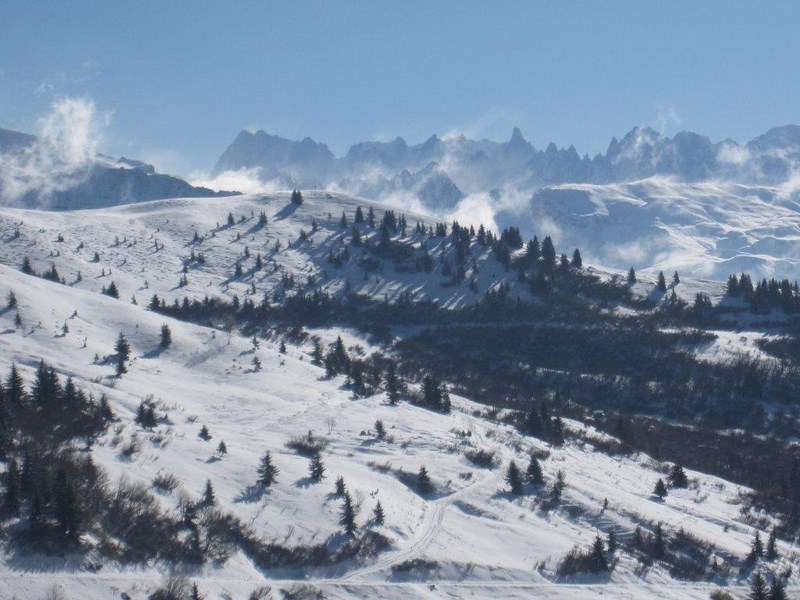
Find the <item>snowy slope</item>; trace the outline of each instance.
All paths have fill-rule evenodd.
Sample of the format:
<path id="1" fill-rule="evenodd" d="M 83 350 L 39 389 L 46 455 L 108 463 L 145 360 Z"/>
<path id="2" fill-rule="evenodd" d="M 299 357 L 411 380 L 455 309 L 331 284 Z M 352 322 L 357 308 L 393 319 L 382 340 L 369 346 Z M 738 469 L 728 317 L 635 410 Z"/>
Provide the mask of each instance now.
<path id="1" fill-rule="evenodd" d="M 335 475 L 342 474 L 351 490 L 363 501 L 362 524 L 378 498 L 387 510 L 386 530 L 396 546 L 374 563 L 310 575 L 334 595 L 363 594 L 363 586 L 385 586 L 393 565 L 414 558 L 434 559 L 441 567 L 428 578 L 491 597 L 495 588 L 525 595 L 537 589 L 545 596 L 574 597 L 572 589 L 550 582 L 558 560 L 575 544 L 587 546 L 596 534 L 613 524 L 624 535 L 640 520 L 675 524 L 716 543 L 720 559 L 747 554 L 753 529 L 739 522 L 738 487 L 695 473 L 697 489 L 673 492 L 663 504 L 650 498 L 658 467 L 648 460 L 614 460 L 579 444 L 557 449 L 472 415 L 479 407 L 459 397 L 452 415 L 439 415 L 404 403 L 390 408 L 382 396 L 352 401 L 339 380 L 325 381 L 323 369 L 311 366 L 302 348 L 291 347 L 287 356 L 279 355 L 275 343 L 264 343 L 257 352 L 265 365 L 260 373 L 247 372 L 252 351 L 248 340 L 233 336 L 229 345 L 224 334 L 170 320 L 174 345 L 157 357 L 148 357 L 157 345 L 158 330 L 164 319 L 139 307 L 81 290 L 68 289 L 1 267 L 4 285 L 17 291 L 25 327 L 15 332 L 9 314 L 3 315 L 0 368 L 5 372 L 14 360 L 30 375 L 40 357 L 79 380 L 97 394 L 107 392 L 121 421 L 92 451 L 114 481 L 122 476 L 149 483 L 157 473 L 174 473 L 187 493 L 198 498 L 206 478 L 214 482 L 220 507 L 238 515 L 266 536 L 302 542 L 324 539 L 337 533 L 338 502 L 330 498 Z M 573 520 L 566 511 L 538 512 L 531 497 L 513 501 L 503 492 L 502 470 L 477 470 L 460 455 L 465 448 L 483 448 L 523 464 L 530 449 L 550 452 L 543 464 L 548 481 L 561 468 L 568 474 L 565 504 L 581 515 Z M 97 573 L 87 574 L 67 560 L 50 560 L 38 575 L 8 557 L 0 583 L 3 594 L 37 593 L 57 579 L 87 598 L 105 598 L 114 589 L 130 591 L 143 580 L 151 584 L 160 564 L 145 572 L 106 565 Z M 238 596 L 271 579 L 238 556 L 222 567 L 191 574 L 207 592 L 228 590 Z M 311 429 L 330 441 L 324 457 L 330 476 L 318 485 L 306 483 L 308 461 L 285 449 L 284 442 Z M 633 561 L 622 557 L 608 584 L 618 597 L 648 597 L 647 585 L 676 585 L 665 572 L 656 567 L 640 579 Z M 445 495 L 426 502 L 390 474 L 383 474 L 369 467 L 372 461 L 414 472 L 425 464 Z M 135 355 L 129 374 L 116 381 L 107 366 L 92 365 L 93 354 L 109 354 L 118 331 L 126 333 Z M 168 411 L 171 425 L 149 435 L 131 423 L 137 404 L 148 393 Z M 249 494 L 259 457 L 266 448 L 272 451 L 281 470 L 278 483 L 267 495 Z M 121 458 L 114 438 L 140 437 L 143 449 L 131 461 Z M 681 597 L 706 597 L 710 586 L 680 584 Z M 378 441 L 372 432 L 376 418 L 386 423 L 391 441 Z M 419 589 L 414 584 L 398 584 L 397 597 L 408 597 Z M 208 443 L 196 437 L 201 424 L 207 424 L 214 438 Z M 229 454 L 217 461 L 214 449 L 218 440 L 225 440 Z M 178 492 L 160 498 L 165 506 L 174 508 Z M 66 320 L 70 333 L 60 338 L 57 333 Z M 454 431 L 472 432 L 466 443 Z M 611 500 L 608 510 L 601 508 L 605 497 Z"/>

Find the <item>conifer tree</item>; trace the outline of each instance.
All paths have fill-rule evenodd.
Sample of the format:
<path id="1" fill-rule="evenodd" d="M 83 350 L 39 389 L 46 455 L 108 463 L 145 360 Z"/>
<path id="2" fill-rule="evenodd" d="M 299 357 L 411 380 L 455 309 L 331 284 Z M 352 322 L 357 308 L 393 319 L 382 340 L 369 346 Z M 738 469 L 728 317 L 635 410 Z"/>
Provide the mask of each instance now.
<path id="1" fill-rule="evenodd" d="M 557 473 L 556 480 L 553 484 L 551 491 L 551 499 L 555 502 L 559 502 L 563 493 L 565 486 L 565 474 L 561 469 Z"/>
<path id="2" fill-rule="evenodd" d="M 347 492 L 346 486 L 344 481 L 343 476 L 339 475 L 337 478 L 335 485 L 335 492 L 336 496 L 341 497 Z"/>
<path id="3" fill-rule="evenodd" d="M 68 540 L 77 541 L 81 534 L 81 511 L 80 502 L 76 491 L 64 468 L 59 469 L 53 491 L 55 508 L 55 513 L 61 534 Z"/>
<path id="4" fill-rule="evenodd" d="M 12 363 L 9 375 L 7 379 L 5 389 L 6 397 L 10 405 L 14 407 L 21 407 L 21 406 L 26 395 L 23 379 L 15 363 Z"/>
<path id="5" fill-rule="evenodd" d="M 768 600 L 766 583 L 761 573 L 756 571 L 751 579 L 750 592 L 748 596 L 748 600 Z"/>
<path id="6" fill-rule="evenodd" d="M 660 271 L 658 277 L 656 286 L 658 290 L 663 293 L 667 292 L 667 287 L 666 282 L 663 271 Z"/>
<path id="7" fill-rule="evenodd" d="M 204 596 L 200 595 L 199 589 L 196 583 L 193 583 L 190 598 L 190 600 L 205 600 Z"/>
<path id="8" fill-rule="evenodd" d="M 319 451 L 314 453 L 314 454 L 310 463 L 309 470 L 310 478 L 314 481 L 319 481 L 324 478 L 325 467 L 323 462 Z"/>
<path id="9" fill-rule="evenodd" d="M 777 575 L 773 577 L 769 590 L 768 595 L 768 600 L 788 600 L 788 596 L 785 590 L 785 588 L 779 577 Z"/>
<path id="10" fill-rule="evenodd" d="M 356 514 L 351 496 L 349 492 L 345 492 L 342 499 L 344 500 L 340 516 L 339 524 L 344 527 L 347 534 L 352 536 L 356 529 L 356 525 L 355 520 Z"/>
<path id="11" fill-rule="evenodd" d="M 751 550 L 751 557 L 758 558 L 764 555 L 764 548 L 763 543 L 760 536 L 760 533 L 757 529 L 752 543 Z"/>
<path id="12" fill-rule="evenodd" d="M 612 529 L 608 535 L 608 552 L 611 556 L 615 553 L 617 546 L 617 539 L 615 531 Z"/>
<path id="13" fill-rule="evenodd" d="M 556 251 L 552 240 L 550 236 L 546 236 L 542 242 L 541 251 L 543 262 L 546 269 L 550 271 L 554 270 L 556 266 Z"/>
<path id="14" fill-rule="evenodd" d="M 661 523 L 657 523 L 654 531 L 653 542 L 653 553 L 656 559 L 663 559 L 666 553 L 666 543 L 662 525 Z"/>
<path id="15" fill-rule="evenodd" d="M 505 480 L 509 487 L 510 492 L 514 495 L 520 495 L 523 490 L 523 486 L 521 474 L 519 469 L 514 460 L 512 460 L 509 465 L 505 478 Z"/>
<path id="16" fill-rule="evenodd" d="M 544 483 L 544 479 L 541 467 L 537 458 L 532 454 L 526 471 L 528 482 L 534 485 L 540 485 Z"/>
<path id="17" fill-rule="evenodd" d="M 379 525 L 383 525 L 385 517 L 381 502 L 379 500 L 374 508 L 373 515 L 373 520 L 375 524 Z"/>
<path id="18" fill-rule="evenodd" d="M 13 291 L 9 291 L 7 298 L 7 302 L 6 307 L 10 310 L 17 309 L 18 302 L 15 294 Z"/>
<path id="19" fill-rule="evenodd" d="M 160 345 L 162 348 L 166 348 L 170 346 L 172 342 L 171 330 L 165 322 L 161 327 L 160 334 Z"/>
<path id="20" fill-rule="evenodd" d="M 221 455 L 223 455 L 227 454 L 227 447 L 224 441 L 220 441 L 217 448 L 217 452 Z"/>
<path id="21" fill-rule="evenodd" d="M 582 257 L 580 252 L 578 248 L 576 248 L 573 253 L 572 262 L 572 266 L 576 269 L 582 269 Z"/>
<path id="22" fill-rule="evenodd" d="M 669 481 L 671 486 L 678 488 L 686 488 L 688 485 L 688 478 L 685 473 L 683 469 L 680 465 L 676 464 L 671 467 L 669 477 Z"/>
<path id="23" fill-rule="evenodd" d="M 765 556 L 768 560 L 773 561 L 778 558 L 777 543 L 777 532 L 774 527 L 770 532 L 765 552 Z"/>
<path id="24" fill-rule="evenodd" d="M 679 275 L 677 271 L 675 271 L 673 275 L 673 284 L 677 285 L 678 284 L 680 283 L 680 279 Z"/>
<path id="25" fill-rule="evenodd" d="M 208 441 L 213 438 L 205 424 L 203 424 L 198 434 L 198 437 L 205 441 Z"/>
<path id="26" fill-rule="evenodd" d="M 432 493 L 434 489 L 432 482 L 428 474 L 426 467 L 422 466 L 419 471 L 417 478 L 417 489 L 420 494 L 425 495 Z"/>
<path id="27" fill-rule="evenodd" d="M 269 488 L 275 482 L 279 472 L 277 468 L 273 463 L 271 453 L 267 450 L 262 458 L 257 471 L 258 477 L 257 483 Z"/>
<path id="28" fill-rule="evenodd" d="M 630 267 L 629 272 L 628 270 L 627 280 L 628 284 L 632 285 L 632 284 L 636 283 L 637 279 L 635 271 L 633 267 Z"/>
<path id="29" fill-rule="evenodd" d="M 594 541 L 592 549 L 591 558 L 592 570 L 596 572 L 608 571 L 608 563 L 605 554 L 605 549 L 603 540 L 600 535 L 597 535 Z"/>
<path id="30" fill-rule="evenodd" d="M 663 479 L 659 478 L 656 483 L 654 489 L 653 493 L 661 499 L 664 499 L 667 495 L 668 491 L 664 482 Z"/>
<path id="31" fill-rule="evenodd" d="M 115 350 L 117 354 L 117 359 L 116 370 L 118 377 L 127 372 L 127 368 L 126 364 L 130 356 L 130 347 L 126 339 L 122 333 L 120 333 L 115 344 Z"/>
<path id="32" fill-rule="evenodd" d="M 292 204 L 298 205 L 302 205 L 304 200 L 303 196 L 300 190 L 296 189 L 292 191 L 291 200 Z"/>
<path id="33" fill-rule="evenodd" d="M 379 439 L 383 439 L 386 434 L 386 430 L 382 420 L 378 419 L 375 424 L 375 429 L 376 435 Z"/>
<path id="34" fill-rule="evenodd" d="M 364 215 L 361 206 L 358 206 L 356 210 L 354 219 L 354 223 L 359 224 L 363 223 L 364 221 Z"/>
<path id="35" fill-rule="evenodd" d="M 203 497 L 203 504 L 206 506 L 213 506 L 215 503 L 215 495 L 212 483 L 210 479 L 207 479 L 204 490 Z"/>

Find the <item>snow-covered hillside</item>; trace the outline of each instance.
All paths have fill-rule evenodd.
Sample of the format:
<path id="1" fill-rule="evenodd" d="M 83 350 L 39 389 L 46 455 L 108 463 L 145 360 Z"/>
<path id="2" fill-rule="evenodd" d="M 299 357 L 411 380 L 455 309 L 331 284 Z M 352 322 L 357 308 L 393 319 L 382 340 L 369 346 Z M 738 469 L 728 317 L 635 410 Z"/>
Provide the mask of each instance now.
<path id="1" fill-rule="evenodd" d="M 590 262 L 616 268 L 659 269 L 669 272 L 676 270 L 689 276 L 723 280 L 733 273 L 749 272 L 759 277 L 782 277 L 797 278 L 800 274 L 800 207 L 797 191 L 785 187 L 763 187 L 721 182 L 684 183 L 662 177 L 620 184 L 568 184 L 544 188 L 533 194 L 530 200 L 497 211 L 496 220 L 500 226 L 517 225 L 524 231 L 535 230 L 551 234 L 559 245 L 567 247 L 579 245 Z"/>
<path id="2" fill-rule="evenodd" d="M 153 293 L 165 298 L 219 296 L 260 297 L 283 289 L 290 274 L 301 288 L 309 277 L 332 293 L 346 286 L 377 300 L 395 300 L 406 292 L 453 308 L 474 303 L 477 297 L 464 286 L 442 287 L 440 278 L 390 269 L 370 273 L 350 263 L 337 270 L 326 259 L 343 248 L 340 216 L 371 205 L 357 198 L 308 192 L 302 205 L 292 205 L 287 194 L 219 199 L 180 199 L 99 210 L 59 213 L 0 209 L 0 296 L 16 295 L 17 309 L 0 311 L 0 375 L 16 363 L 29 383 L 41 359 L 97 397 L 106 394 L 118 419 L 88 450 L 114 486 L 122 478 L 150 487 L 163 510 L 177 513 L 183 496 L 199 501 L 206 481 L 213 482 L 217 509 L 236 516 L 260 537 L 288 546 L 322 544 L 335 550 L 347 541 L 339 522 L 342 500 L 334 494 L 336 477 L 342 476 L 360 511 L 356 519 L 360 534 L 371 529 L 389 538 L 390 547 L 374 556 L 362 556 L 325 567 L 263 570 L 240 548 L 227 559 L 186 570 L 206 598 L 247 598 L 257 587 L 269 586 L 268 599 L 309 586 L 332 598 L 378 597 L 398 599 L 452 597 L 503 598 L 706 598 L 719 587 L 743 597 L 746 583 L 737 573 L 754 537 L 753 516 L 741 511 L 743 487 L 692 471 L 688 489 L 672 489 L 663 501 L 652 496 L 654 485 L 668 467 L 641 455 L 611 457 L 594 448 L 606 436 L 572 420 L 564 425 L 576 433 L 561 447 L 525 435 L 470 399 L 452 395 L 453 412 L 443 415 L 403 401 L 391 407 L 384 392 L 356 400 L 342 377 L 326 378 L 324 368 L 311 364 L 312 343 L 294 343 L 278 335 L 258 340 L 171 319 L 146 309 Z M 172 567 L 157 560 L 132 566 L 104 558 L 95 538 L 85 535 L 85 555 L 45 556 L 6 546 L 0 557 L 0 597 L 37 598 L 56 588 L 71 598 L 145 600 Z M 714 546 L 708 551 L 718 568 L 713 580 L 696 583 L 676 579 L 661 562 L 646 568 L 627 549 L 637 525 L 650 532 L 660 523 L 671 536 L 681 529 Z M 564 579 L 556 574 L 559 563 L 574 546 L 587 551 L 598 534 L 605 539 L 612 530 L 619 538 L 619 549 L 608 558 L 616 565 L 607 577 L 588 575 Z M 532 453 L 539 458 L 546 479 L 543 486 L 526 486 L 522 496 L 510 495 L 504 476 L 512 459 L 524 470 Z M 324 443 L 325 478 L 319 483 L 309 478 L 309 460 L 286 445 L 311 433 Z M 356 332 L 335 328 L 309 331 L 327 345 L 341 335 L 354 356 L 379 351 Z M 482 291 L 508 276 L 487 251 L 476 250 L 477 282 Z M 122 378 L 105 361 L 121 332 L 132 345 L 132 361 Z M 269 450 L 280 474 L 269 490 L 256 485 L 258 461 Z M 148 431 L 134 422 L 140 402 L 150 397 L 162 421 Z M 27 256 L 37 271 L 55 265 L 67 286 L 24 274 L 18 268 Z M 779 541 L 780 560 L 770 566 L 780 573 L 800 559 L 794 547 Z M 430 474 L 436 492 L 421 496 L 410 483 L 423 465 Z M 548 502 L 558 471 L 565 473 L 566 483 L 560 504 Z M 466 456 L 479 450 L 494 456 L 494 468 L 479 467 Z M 153 479 L 174 474 L 178 486 L 170 492 L 153 489 Z M 161 349 L 158 336 L 164 323 L 172 330 L 172 345 Z M 511 292 L 532 300 L 527 287 L 511 278 Z M 386 513 L 383 526 L 370 521 L 378 500 Z M 114 281 L 120 300 L 97 293 Z M 438 271 L 442 268 L 436 247 L 429 247 Z M 379 419 L 387 431 L 383 437 L 375 429 Z M 411 238 L 416 218 L 407 214 Z M 260 253 L 264 270 L 253 269 Z M 198 436 L 204 424 L 212 438 Z M 771 517 L 759 514 L 766 530 Z M 269 222 L 258 224 L 262 210 Z"/>

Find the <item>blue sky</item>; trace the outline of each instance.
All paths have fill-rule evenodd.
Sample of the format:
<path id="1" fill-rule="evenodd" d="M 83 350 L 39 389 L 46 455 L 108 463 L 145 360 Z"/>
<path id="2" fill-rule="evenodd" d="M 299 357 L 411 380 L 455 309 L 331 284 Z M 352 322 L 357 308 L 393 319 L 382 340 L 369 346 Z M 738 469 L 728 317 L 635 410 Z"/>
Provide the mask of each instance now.
<path id="1" fill-rule="evenodd" d="M 551 141 L 593 154 L 605 150 L 612 135 L 622 136 L 634 125 L 649 124 L 670 134 L 686 128 L 720 139 L 746 140 L 777 124 L 800 123 L 800 35 L 800 2 L 472 2 L 468 1 L 228 2 L 19 2 L 0 0 L 0 127 L 31 131 L 56 97 L 91 97 L 100 111 L 114 111 L 100 148 L 112 154 L 150 159 L 163 169 L 180 173 L 209 168 L 241 128 L 259 128 L 291 138 L 310 136 L 341 154 L 355 141 L 401 137 L 416 143 L 435 133 L 462 132 L 472 136 L 506 140 L 515 124 L 539 148 Z"/>

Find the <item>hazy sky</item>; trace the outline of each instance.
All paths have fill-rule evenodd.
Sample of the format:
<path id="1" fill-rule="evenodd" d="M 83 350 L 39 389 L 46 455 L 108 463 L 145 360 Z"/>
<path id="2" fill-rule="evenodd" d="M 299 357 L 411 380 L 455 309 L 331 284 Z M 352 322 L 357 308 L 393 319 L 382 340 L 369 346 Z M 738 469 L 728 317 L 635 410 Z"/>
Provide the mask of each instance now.
<path id="1" fill-rule="evenodd" d="M 522 2 L 414 1 L 280 2 L 23 2 L 0 0 L 0 127 L 30 131 L 56 98 L 68 96 L 91 97 L 100 111 L 112 113 L 101 148 L 109 153 L 147 159 L 166 170 L 180 173 L 209 168 L 241 128 L 259 128 L 294 139 L 308 136 L 327 143 L 338 155 L 355 141 L 401 137 L 416 143 L 435 133 L 462 132 L 472 136 L 506 140 L 515 124 L 539 148 L 551 141 L 593 154 L 605 149 L 612 135 L 622 136 L 634 125 L 649 124 L 670 134 L 688 128 L 718 139 L 729 137 L 742 141 L 777 125 L 800 122 L 800 2 Z"/>

